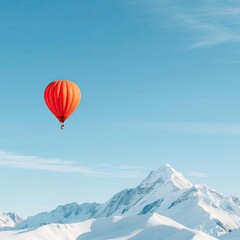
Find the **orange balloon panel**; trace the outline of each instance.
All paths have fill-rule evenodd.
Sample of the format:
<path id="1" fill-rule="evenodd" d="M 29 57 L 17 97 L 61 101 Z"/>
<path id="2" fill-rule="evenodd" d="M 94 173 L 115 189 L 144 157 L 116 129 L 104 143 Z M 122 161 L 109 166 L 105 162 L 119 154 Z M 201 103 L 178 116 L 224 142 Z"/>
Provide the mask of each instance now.
<path id="1" fill-rule="evenodd" d="M 44 99 L 46 104 L 52 113 L 56 116 L 58 120 L 62 123 L 72 114 L 79 104 L 81 99 L 81 92 L 79 88 L 74 82 L 67 80 L 57 80 L 55 81 L 50 83 L 46 88 L 44 94 Z"/>

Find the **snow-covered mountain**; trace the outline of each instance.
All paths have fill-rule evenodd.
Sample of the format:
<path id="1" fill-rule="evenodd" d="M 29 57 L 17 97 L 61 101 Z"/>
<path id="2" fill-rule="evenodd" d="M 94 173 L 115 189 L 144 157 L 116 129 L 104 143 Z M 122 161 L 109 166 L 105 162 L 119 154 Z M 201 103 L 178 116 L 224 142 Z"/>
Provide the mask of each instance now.
<path id="1" fill-rule="evenodd" d="M 73 240 L 126 240 L 160 240 L 158 239 L 169 240 L 215 240 L 217 239 L 197 230 L 190 229 L 166 217 L 154 213 L 151 214 L 123 217 L 113 217 L 113 216 L 105 218 L 92 219 L 77 223 L 69 224 L 51 224 L 40 227 L 36 229 L 19 230 L 11 231 L 6 231 L 0 232 L 0 239 L 3 240 Z"/>
<path id="2" fill-rule="evenodd" d="M 20 224 L 23 220 L 23 219 L 14 213 L 10 212 L 11 213 L 0 213 L 0 227 L 13 227 L 17 225 L 18 224 Z"/>
<path id="3" fill-rule="evenodd" d="M 192 184 L 179 173 L 177 172 L 167 164 L 164 164 L 162 167 L 155 171 L 153 171 L 144 179 L 140 185 L 135 188 L 131 189 L 127 189 L 122 191 L 118 193 L 112 198 L 101 206 L 96 216 L 99 217 L 114 215 L 128 215 L 145 214 L 149 212 L 153 212 L 161 206 L 169 207 L 169 202 L 173 202 L 175 200 L 183 193 L 188 189 L 192 187 Z"/>
<path id="4" fill-rule="evenodd" d="M 176 171 L 168 164 L 164 164 L 160 169 L 151 172 L 143 182 L 138 186 L 136 188 L 125 190 L 117 194 L 107 202 L 101 205 L 96 216 L 97 217 L 116 215 L 132 215 L 156 212 L 162 215 L 167 216 L 191 228 L 199 229 L 216 236 L 226 233 L 229 231 L 240 227 L 240 208 L 239 199 L 232 197 L 226 197 L 204 185 L 198 185 L 194 186 L 181 174 Z"/>
<path id="5" fill-rule="evenodd" d="M 240 200 L 235 197 L 227 197 L 221 194 L 205 185 L 193 185 L 180 173 L 175 170 L 168 164 L 165 164 L 155 171 L 152 171 L 137 187 L 130 189 L 126 189 L 118 193 L 105 203 L 101 204 L 93 203 L 87 203 L 79 205 L 75 203 L 57 207 L 55 210 L 38 214 L 29 218 L 18 225 L 17 228 L 37 227 L 43 225 L 53 223 L 74 223 L 93 218 L 100 218 L 114 216 L 132 216 L 149 214 L 154 212 L 170 218 L 180 223 L 189 228 L 203 231 L 214 236 L 220 236 L 240 227 Z"/>

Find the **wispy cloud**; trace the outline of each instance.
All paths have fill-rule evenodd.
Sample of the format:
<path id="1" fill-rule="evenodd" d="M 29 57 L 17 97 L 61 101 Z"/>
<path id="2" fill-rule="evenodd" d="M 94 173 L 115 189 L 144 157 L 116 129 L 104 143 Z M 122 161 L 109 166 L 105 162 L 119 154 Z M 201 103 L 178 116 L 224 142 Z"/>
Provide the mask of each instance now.
<path id="1" fill-rule="evenodd" d="M 194 33 L 192 41 L 191 48 L 196 48 L 207 47 L 229 42 L 240 41 L 240 32 L 239 28 L 240 16 L 240 0 L 210 0 L 192 1 L 174 0 L 170 1 L 158 0 L 140 0 L 133 2 L 140 4 L 144 4 L 146 11 L 156 14 L 160 14 L 165 17 L 165 26 L 170 27 L 174 27 L 181 31 L 186 31 Z"/>
<path id="2" fill-rule="evenodd" d="M 104 164 L 96 166 L 95 168 L 82 165 L 77 162 L 64 160 L 62 159 L 44 158 L 37 156 L 20 155 L 13 153 L 0 150 L 0 167 L 9 168 L 29 169 L 49 171 L 67 173 L 78 173 L 86 176 L 93 177 L 104 177 L 127 178 L 136 178 L 143 177 L 144 175 L 141 168 L 132 166 L 127 167 L 123 168 L 122 166 L 115 166 L 108 164 Z"/>
<path id="3" fill-rule="evenodd" d="M 121 165 L 119 166 L 115 166 L 116 169 L 131 170 L 141 170 L 144 168 L 139 166 L 125 165 Z"/>
<path id="4" fill-rule="evenodd" d="M 158 127 L 174 131 L 179 131 L 187 133 L 215 135 L 240 135 L 240 124 L 217 123 L 211 123 L 205 122 L 207 123 L 197 122 L 180 122 L 176 123 L 169 123 L 161 125 Z"/>
<path id="5" fill-rule="evenodd" d="M 201 178 L 205 178 L 209 176 L 205 173 L 199 172 L 191 172 L 190 171 L 189 176 Z"/>
<path id="6" fill-rule="evenodd" d="M 121 125 L 125 127 L 131 127 L 147 129 L 152 129 L 161 131 L 172 132 L 176 132 L 190 134 L 213 135 L 236 136 L 240 136 L 240 124 L 225 123 L 203 122 L 152 122 L 148 123 L 134 122 L 129 122 L 127 123 L 119 123 L 119 125 Z"/>

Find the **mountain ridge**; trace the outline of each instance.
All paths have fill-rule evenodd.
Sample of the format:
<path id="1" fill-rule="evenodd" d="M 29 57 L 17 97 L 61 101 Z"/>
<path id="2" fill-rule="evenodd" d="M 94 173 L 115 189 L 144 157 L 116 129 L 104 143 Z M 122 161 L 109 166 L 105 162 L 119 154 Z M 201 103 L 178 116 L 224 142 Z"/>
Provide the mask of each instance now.
<path id="1" fill-rule="evenodd" d="M 93 218 L 98 218 L 114 216 L 128 216 L 150 214 L 155 212 L 159 214 L 170 218 L 190 228 L 200 230 L 214 236 L 220 236 L 240 227 L 240 200 L 236 197 L 227 197 L 205 185 L 198 184 L 194 185 L 190 182 L 180 173 L 175 170 L 168 164 L 164 164 L 155 171 L 151 171 L 147 177 L 135 188 L 125 189 L 116 194 L 106 202 L 101 204 L 97 203 L 87 203 L 81 204 L 73 203 L 59 206 L 50 212 L 44 212 L 28 218 L 22 222 L 18 224 L 16 228 L 23 228 L 34 227 L 54 223 L 73 223 Z"/>

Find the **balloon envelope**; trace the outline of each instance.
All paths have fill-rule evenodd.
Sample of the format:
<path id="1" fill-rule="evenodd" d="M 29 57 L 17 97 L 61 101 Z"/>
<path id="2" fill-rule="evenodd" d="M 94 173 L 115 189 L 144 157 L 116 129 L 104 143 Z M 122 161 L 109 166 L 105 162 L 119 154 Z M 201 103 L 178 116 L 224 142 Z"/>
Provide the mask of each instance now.
<path id="1" fill-rule="evenodd" d="M 64 123 L 65 120 L 72 114 L 79 104 L 81 100 L 81 92 L 79 88 L 74 82 L 67 80 L 57 80 L 55 81 L 50 83 L 46 88 L 44 94 L 44 99 L 46 104 L 50 110 L 56 117 L 59 121 L 60 123 Z"/>

